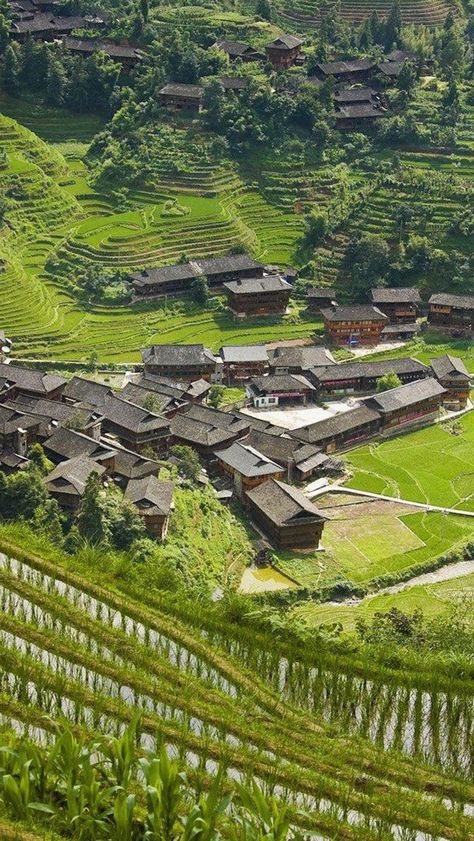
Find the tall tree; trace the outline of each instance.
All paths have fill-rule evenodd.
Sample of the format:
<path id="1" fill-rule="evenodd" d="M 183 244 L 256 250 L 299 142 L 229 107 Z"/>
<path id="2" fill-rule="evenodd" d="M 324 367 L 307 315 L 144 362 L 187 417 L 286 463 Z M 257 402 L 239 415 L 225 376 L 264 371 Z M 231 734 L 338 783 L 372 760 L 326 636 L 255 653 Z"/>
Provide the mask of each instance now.
<path id="1" fill-rule="evenodd" d="M 18 92 L 19 84 L 20 68 L 17 53 L 13 46 L 9 45 L 6 50 L 5 53 L 3 80 L 4 87 L 7 93 L 14 95 Z"/>
<path id="2" fill-rule="evenodd" d="M 395 0 L 390 10 L 385 26 L 384 42 L 385 50 L 388 51 L 395 47 L 400 46 L 401 20 L 401 14 L 399 0 Z"/>

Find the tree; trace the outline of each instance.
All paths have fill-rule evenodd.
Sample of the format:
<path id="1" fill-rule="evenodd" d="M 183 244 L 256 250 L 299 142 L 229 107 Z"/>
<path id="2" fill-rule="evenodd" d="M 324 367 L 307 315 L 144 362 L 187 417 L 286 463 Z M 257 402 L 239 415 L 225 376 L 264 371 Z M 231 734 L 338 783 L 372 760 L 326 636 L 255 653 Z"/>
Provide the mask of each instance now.
<path id="1" fill-rule="evenodd" d="M 225 391 L 225 387 L 219 384 L 213 384 L 210 389 L 208 394 L 207 401 L 210 406 L 214 408 L 218 408 L 222 403 Z"/>
<path id="2" fill-rule="evenodd" d="M 388 372 L 388 373 L 376 379 L 376 389 L 377 393 L 383 392 L 391 389 L 399 387 L 402 383 L 400 379 L 395 372 Z"/>
<path id="3" fill-rule="evenodd" d="M 148 0 L 140 0 L 140 11 L 144 22 L 146 23 L 148 22 L 149 8 L 149 4 Z"/>
<path id="4" fill-rule="evenodd" d="M 272 19 L 272 8 L 270 0 L 257 0 L 256 11 L 257 15 L 263 19 L 269 21 Z"/>
<path id="5" fill-rule="evenodd" d="M 209 287 L 207 279 L 204 275 L 198 275 L 192 282 L 190 286 L 191 295 L 194 301 L 203 307 L 207 306 L 209 299 Z"/>
<path id="6" fill-rule="evenodd" d="M 463 72 L 464 58 L 464 53 L 463 44 L 461 39 L 455 28 L 451 28 L 443 33 L 439 58 L 439 63 L 446 79 L 457 79 L 461 78 Z"/>
<path id="7" fill-rule="evenodd" d="M 403 233 L 406 229 L 415 216 L 415 210 L 408 204 L 403 203 L 397 206 L 394 216 L 399 232 L 399 237 L 401 238 Z"/>
<path id="8" fill-rule="evenodd" d="M 146 533 L 144 524 L 135 505 L 129 500 L 123 498 L 119 492 L 108 492 L 104 497 L 103 503 L 104 517 L 107 524 L 107 530 L 110 532 L 111 540 L 115 548 L 120 549 L 129 549 L 135 540 L 143 539 Z"/>
<path id="9" fill-rule="evenodd" d="M 409 96 L 412 94 L 417 81 L 417 75 L 416 68 L 413 62 L 405 61 L 402 66 L 397 81 L 397 88 L 405 93 Z"/>
<path id="10" fill-rule="evenodd" d="M 398 0 L 395 0 L 391 8 L 385 25 L 384 42 L 385 50 L 389 51 L 395 46 L 399 47 L 401 42 L 400 40 L 401 26 L 401 15 L 400 6 Z"/>
<path id="11" fill-rule="evenodd" d="M 109 544 L 110 536 L 105 517 L 101 498 L 103 494 L 103 487 L 98 473 L 94 470 L 88 477 L 83 495 L 78 510 L 76 522 L 80 536 L 90 543 L 95 544 Z"/>
<path id="12" fill-rule="evenodd" d="M 36 510 L 47 501 L 48 495 L 39 470 L 34 469 L 19 471 L 7 477 L 0 473 L 0 512 L 4 518 L 9 519 L 20 517 L 30 522 L 34 519 Z"/>
<path id="13" fill-rule="evenodd" d="M 345 263 L 352 276 L 352 287 L 355 294 L 360 298 L 364 297 L 371 287 L 384 285 L 385 277 L 390 267 L 389 258 L 390 253 L 388 244 L 382 237 L 374 235 L 355 236 L 349 243 L 346 250 Z"/>
<path id="14" fill-rule="evenodd" d="M 49 104 L 61 107 L 64 103 L 66 98 L 67 84 L 67 75 L 61 60 L 55 57 L 51 57 L 49 63 L 46 80 L 46 99 Z"/>
<path id="15" fill-rule="evenodd" d="M 171 447 L 170 452 L 178 461 L 180 471 L 189 479 L 196 480 L 201 471 L 201 466 L 198 455 L 196 453 L 191 447 L 184 445 L 176 445 Z"/>
<path id="16" fill-rule="evenodd" d="M 53 464 L 47 457 L 41 444 L 36 443 L 32 445 L 27 454 L 30 464 L 43 476 L 47 475 L 53 468 Z"/>
<path id="17" fill-rule="evenodd" d="M 18 92 L 19 86 L 19 82 L 20 68 L 17 53 L 13 46 L 9 45 L 6 50 L 5 53 L 3 80 L 4 87 L 7 93 L 14 95 Z"/>
<path id="18" fill-rule="evenodd" d="M 162 404 L 160 398 L 156 394 L 149 392 L 146 396 L 143 402 L 143 408 L 152 413 L 156 414 L 160 413 Z"/>
<path id="19" fill-rule="evenodd" d="M 315 246 L 323 240 L 328 231 L 328 218 L 326 213 L 316 210 L 312 210 L 305 218 L 304 222 L 305 226 L 305 231 L 304 236 L 306 244 L 311 247 Z"/>

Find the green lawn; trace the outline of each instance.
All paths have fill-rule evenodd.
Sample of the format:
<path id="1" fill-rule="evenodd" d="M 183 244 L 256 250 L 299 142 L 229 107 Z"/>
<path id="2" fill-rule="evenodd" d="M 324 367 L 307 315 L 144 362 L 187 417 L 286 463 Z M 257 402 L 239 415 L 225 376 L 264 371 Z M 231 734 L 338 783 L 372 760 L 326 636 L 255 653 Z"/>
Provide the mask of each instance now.
<path id="1" fill-rule="evenodd" d="M 459 434 L 453 434 L 446 425 L 439 424 L 382 443 L 370 444 L 352 451 L 345 457 L 354 474 L 346 484 L 350 487 L 440 506 L 474 511 L 474 411 L 463 417 L 460 422 L 461 430 Z"/>

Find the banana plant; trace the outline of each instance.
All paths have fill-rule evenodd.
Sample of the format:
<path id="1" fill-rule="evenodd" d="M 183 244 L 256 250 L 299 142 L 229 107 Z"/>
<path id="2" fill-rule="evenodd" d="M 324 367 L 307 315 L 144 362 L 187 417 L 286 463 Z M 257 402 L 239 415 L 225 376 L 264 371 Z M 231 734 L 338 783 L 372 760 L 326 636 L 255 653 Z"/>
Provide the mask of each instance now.
<path id="1" fill-rule="evenodd" d="M 180 810 L 185 782 L 185 775 L 179 769 L 177 763 L 170 760 L 164 747 L 162 747 L 159 758 L 141 759 L 140 766 L 146 780 L 146 795 L 147 805 L 145 841 L 173 841 L 177 836 L 176 832 L 179 825 Z"/>

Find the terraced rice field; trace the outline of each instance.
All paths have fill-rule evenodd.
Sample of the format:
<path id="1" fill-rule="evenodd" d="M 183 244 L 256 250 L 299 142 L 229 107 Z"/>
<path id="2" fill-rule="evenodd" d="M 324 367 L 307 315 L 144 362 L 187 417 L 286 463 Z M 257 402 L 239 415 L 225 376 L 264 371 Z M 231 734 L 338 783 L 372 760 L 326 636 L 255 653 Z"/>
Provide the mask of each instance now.
<path id="1" fill-rule="evenodd" d="M 194 614 L 176 613 L 171 606 L 147 594 L 128 595 L 108 589 L 41 558 L 22 554 L 21 561 L 9 555 L 0 555 L 0 710 L 3 722 L 39 741 L 47 741 L 55 718 L 64 717 L 76 727 L 119 735 L 138 709 L 142 712 L 140 744 L 143 751 L 166 743 L 169 752 L 182 757 L 194 775 L 203 779 L 216 773 L 218 763 L 224 763 L 229 780 L 241 780 L 252 772 L 270 791 L 290 804 L 296 822 L 302 822 L 315 838 L 359 840 L 400 838 L 467 839 L 474 828 L 474 788 L 468 780 L 472 767 L 473 698 L 459 685 L 427 689 L 420 674 L 414 682 L 392 683 L 392 677 L 355 671 L 349 661 L 304 660 L 286 657 L 277 648 L 259 644 L 258 633 L 247 636 L 236 627 L 218 626 Z M 385 754 L 376 749 L 384 744 Z"/>
<path id="2" fill-rule="evenodd" d="M 302 30 L 316 27 L 331 7 L 337 9 L 337 13 L 346 21 L 358 24 L 368 18 L 375 8 L 380 18 L 388 16 L 392 4 L 390 0 L 378 0 L 374 3 L 367 0 L 342 0 L 338 6 L 313 0 L 280 0 L 278 7 L 278 19 L 280 23 L 287 22 Z M 430 25 L 442 24 L 450 10 L 455 11 L 455 7 L 446 0 L 401 0 L 400 7 L 402 21 L 407 24 Z"/>

